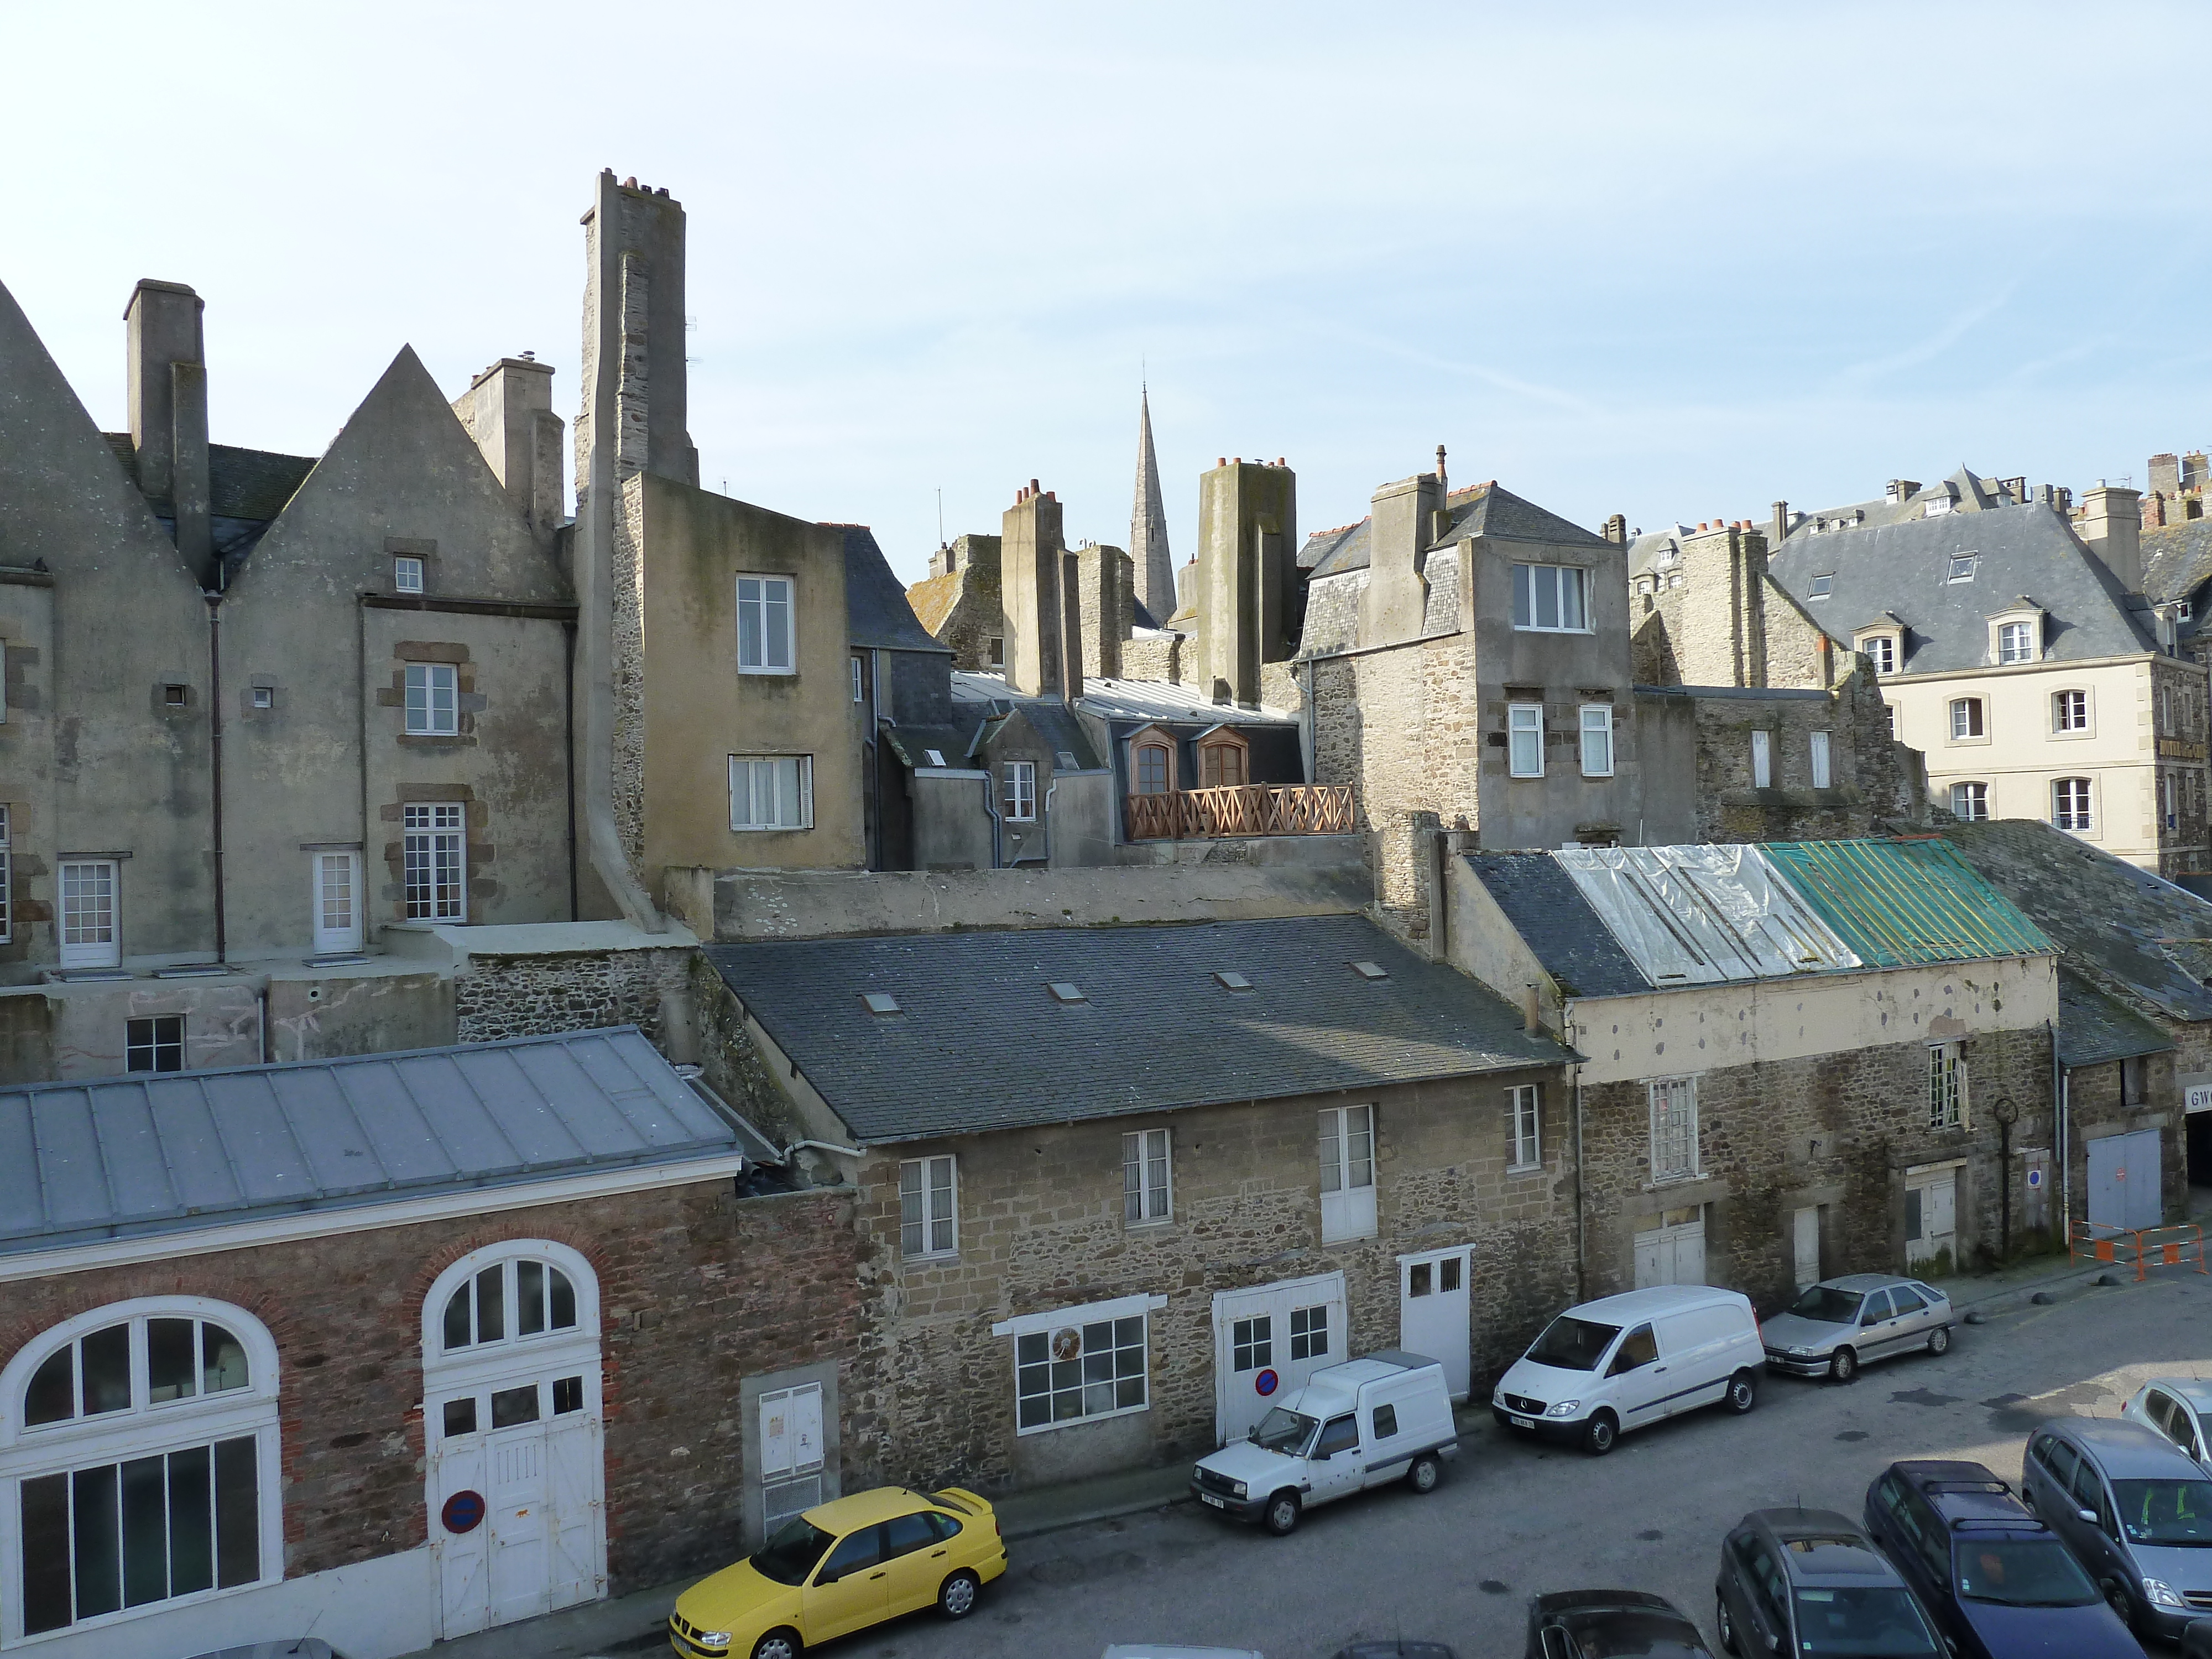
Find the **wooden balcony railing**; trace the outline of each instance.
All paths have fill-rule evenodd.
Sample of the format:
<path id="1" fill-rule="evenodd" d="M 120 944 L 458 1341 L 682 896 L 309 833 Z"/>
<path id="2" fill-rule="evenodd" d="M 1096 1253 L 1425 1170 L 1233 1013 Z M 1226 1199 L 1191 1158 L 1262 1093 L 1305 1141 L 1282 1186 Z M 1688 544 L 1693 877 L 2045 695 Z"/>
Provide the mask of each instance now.
<path id="1" fill-rule="evenodd" d="M 1125 797 L 1125 834 L 1129 840 L 1212 838 L 1349 833 L 1356 828 L 1352 788 L 1348 786 L 1248 786 L 1134 794 Z"/>

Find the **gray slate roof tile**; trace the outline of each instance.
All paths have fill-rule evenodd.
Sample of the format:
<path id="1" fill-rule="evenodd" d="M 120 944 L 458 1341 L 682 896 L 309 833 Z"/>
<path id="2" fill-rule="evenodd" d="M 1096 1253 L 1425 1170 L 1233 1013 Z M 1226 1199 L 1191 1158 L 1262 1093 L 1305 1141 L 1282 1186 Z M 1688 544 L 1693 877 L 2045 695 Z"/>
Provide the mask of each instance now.
<path id="1" fill-rule="evenodd" d="M 2098 989 L 2076 970 L 2062 966 L 2059 974 L 2059 1009 L 2057 1045 L 2061 1064 L 2070 1068 L 2169 1051 L 2176 1046 L 2170 1038 L 2148 1020 Z"/>
<path id="2" fill-rule="evenodd" d="M 1566 872 L 1548 852 L 1476 853 L 1463 854 L 1469 866 L 1566 996 L 1598 997 L 1643 994 L 1654 988 Z"/>

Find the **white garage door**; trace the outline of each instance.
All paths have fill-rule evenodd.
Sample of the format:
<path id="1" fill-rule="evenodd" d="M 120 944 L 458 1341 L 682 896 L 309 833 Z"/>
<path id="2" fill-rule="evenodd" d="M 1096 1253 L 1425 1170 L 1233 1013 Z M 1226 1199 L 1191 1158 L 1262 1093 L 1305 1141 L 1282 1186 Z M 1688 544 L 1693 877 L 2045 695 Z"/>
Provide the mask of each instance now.
<path id="1" fill-rule="evenodd" d="M 1313 1371 L 1348 1358 L 1343 1274 L 1337 1273 L 1216 1294 L 1213 1299 L 1216 1354 L 1218 1443 L 1224 1444 L 1248 1436 L 1275 1401 L 1304 1384 Z"/>

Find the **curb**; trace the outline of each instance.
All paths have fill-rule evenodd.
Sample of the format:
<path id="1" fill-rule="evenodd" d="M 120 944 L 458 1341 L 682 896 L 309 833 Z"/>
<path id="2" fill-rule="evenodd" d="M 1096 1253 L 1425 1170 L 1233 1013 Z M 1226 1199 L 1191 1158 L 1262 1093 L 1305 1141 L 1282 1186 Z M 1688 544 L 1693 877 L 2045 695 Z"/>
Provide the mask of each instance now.
<path id="1" fill-rule="evenodd" d="M 1004 1526 L 1002 1534 L 1010 1542 L 1030 1539 L 1060 1530 L 1097 1522 L 1158 1510 L 1191 1501 L 1187 1489 L 1177 1494 L 1132 1498 L 1072 1511 L 1050 1518 Z"/>

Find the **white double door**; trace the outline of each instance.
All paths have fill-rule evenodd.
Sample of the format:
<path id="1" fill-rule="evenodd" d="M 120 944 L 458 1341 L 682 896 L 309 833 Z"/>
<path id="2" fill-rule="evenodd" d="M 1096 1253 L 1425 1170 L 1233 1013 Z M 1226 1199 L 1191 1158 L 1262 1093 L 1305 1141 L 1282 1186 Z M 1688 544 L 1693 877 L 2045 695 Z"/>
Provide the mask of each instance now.
<path id="1" fill-rule="evenodd" d="M 1466 1401 L 1471 1388 L 1471 1247 L 1462 1247 L 1399 1257 L 1401 1287 L 1401 1349 L 1440 1361 L 1453 1401 Z"/>
<path id="2" fill-rule="evenodd" d="M 2157 1227 L 2162 1219 L 2160 1131 L 2151 1129 L 2096 1138 L 2086 1143 L 2088 1178 L 2087 1207 L 2089 1222 L 2101 1227 L 2133 1231 Z"/>
<path id="3" fill-rule="evenodd" d="M 1702 1206 L 1681 1207 L 1638 1220 L 1634 1241 L 1634 1281 L 1636 1289 L 1673 1285 L 1701 1285 L 1705 1283 L 1705 1224 Z"/>
<path id="4" fill-rule="evenodd" d="M 1906 1185 L 1906 1258 L 1909 1270 L 1948 1272 L 1957 1267 L 1956 1241 L 1957 1172 L 1954 1166 L 1908 1176 Z"/>
<path id="5" fill-rule="evenodd" d="M 1334 1273 L 1215 1294 L 1212 1304 L 1216 1356 L 1218 1443 L 1225 1444 L 1248 1436 L 1273 1404 L 1303 1385 L 1315 1370 L 1348 1358 L 1344 1275 Z"/>

